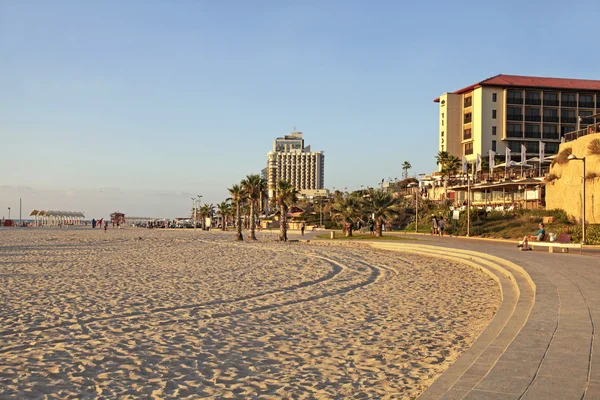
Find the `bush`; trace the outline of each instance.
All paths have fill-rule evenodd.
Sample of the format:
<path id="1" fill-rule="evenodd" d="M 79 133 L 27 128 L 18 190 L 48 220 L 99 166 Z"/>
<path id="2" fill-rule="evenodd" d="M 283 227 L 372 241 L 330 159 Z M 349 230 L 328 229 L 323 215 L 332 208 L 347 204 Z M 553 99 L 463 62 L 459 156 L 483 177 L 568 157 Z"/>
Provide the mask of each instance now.
<path id="1" fill-rule="evenodd" d="M 493 210 L 489 212 L 488 211 L 486 219 L 492 221 L 497 220 L 502 220 L 511 218 L 504 213 L 500 211 Z"/>
<path id="2" fill-rule="evenodd" d="M 588 151 L 590 155 L 600 155 L 600 139 L 593 139 L 588 145 Z"/>
<path id="3" fill-rule="evenodd" d="M 592 225 L 586 225 L 586 244 L 595 245 L 600 245 L 600 224 L 596 224 Z M 581 242 L 582 234 L 581 225 L 576 225 L 571 228 L 571 233 L 572 242 L 577 243 Z"/>
<path id="4" fill-rule="evenodd" d="M 564 149 L 556 156 L 552 162 L 552 165 L 557 164 L 561 164 L 559 165 L 565 164 L 568 162 L 568 158 L 572 153 L 572 148 L 569 147 Z"/>
<path id="5" fill-rule="evenodd" d="M 552 182 L 560 178 L 556 175 L 557 174 L 551 173 L 546 176 L 544 180 L 547 182 Z"/>

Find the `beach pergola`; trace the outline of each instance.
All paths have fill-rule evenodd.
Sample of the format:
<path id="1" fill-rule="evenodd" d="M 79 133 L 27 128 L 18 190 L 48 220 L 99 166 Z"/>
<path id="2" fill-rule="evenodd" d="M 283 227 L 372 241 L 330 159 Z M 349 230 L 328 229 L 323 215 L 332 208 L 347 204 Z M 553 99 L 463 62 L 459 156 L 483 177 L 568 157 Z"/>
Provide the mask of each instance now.
<path id="1" fill-rule="evenodd" d="M 46 210 L 34 210 L 29 215 L 34 217 L 35 226 L 47 226 L 70 225 L 80 225 L 85 216 L 82 212 L 70 211 Z"/>

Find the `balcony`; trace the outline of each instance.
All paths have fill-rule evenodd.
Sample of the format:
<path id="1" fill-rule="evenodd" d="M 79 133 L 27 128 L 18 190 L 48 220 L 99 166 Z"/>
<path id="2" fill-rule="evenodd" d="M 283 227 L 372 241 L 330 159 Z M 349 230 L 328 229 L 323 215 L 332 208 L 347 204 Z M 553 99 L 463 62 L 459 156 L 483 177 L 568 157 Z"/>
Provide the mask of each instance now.
<path id="1" fill-rule="evenodd" d="M 540 139 L 541 137 L 541 132 L 527 132 L 526 130 L 525 134 L 525 138 Z"/>
<path id="2" fill-rule="evenodd" d="M 543 135 L 543 138 L 546 139 L 557 140 L 559 139 L 559 135 L 558 132 L 554 132 L 550 133 L 549 132 L 545 132 Z"/>
<path id="3" fill-rule="evenodd" d="M 467 108 L 472 106 L 472 97 L 469 97 L 464 99 L 464 108 Z"/>
<path id="4" fill-rule="evenodd" d="M 579 105 L 579 107 L 582 108 L 594 108 L 594 103 L 592 102 L 581 102 L 580 100 Z"/>
<path id="5" fill-rule="evenodd" d="M 577 107 L 577 102 L 575 101 L 567 101 L 563 100 L 561 103 L 562 107 Z"/>
<path id="6" fill-rule="evenodd" d="M 528 105 L 541 105 L 541 99 L 526 98 L 525 100 L 525 104 Z"/>
<path id="7" fill-rule="evenodd" d="M 557 100 L 544 100 L 544 106 L 547 107 L 557 107 L 559 105 L 559 101 Z"/>
<path id="8" fill-rule="evenodd" d="M 472 155 L 473 153 L 473 149 L 471 148 L 469 149 L 465 149 L 465 155 Z"/>
<path id="9" fill-rule="evenodd" d="M 511 138 L 522 138 L 523 136 L 523 132 L 521 131 L 509 131 L 506 133 L 506 137 Z"/>
<path id="10" fill-rule="evenodd" d="M 536 122 L 541 122 L 541 116 L 539 115 L 526 115 L 525 117 L 525 121 Z"/>
<path id="11" fill-rule="evenodd" d="M 561 122 L 564 123 L 575 123 L 577 122 L 577 118 L 575 117 L 563 117 L 565 116 L 561 117 Z"/>
<path id="12" fill-rule="evenodd" d="M 463 121 L 465 121 L 462 123 L 467 124 L 472 122 L 472 117 L 471 115 L 467 116 L 469 117 L 465 116 Z"/>
<path id="13" fill-rule="evenodd" d="M 463 140 L 468 140 L 472 139 L 472 134 L 469 130 L 469 132 L 464 132 L 463 135 Z"/>
<path id="14" fill-rule="evenodd" d="M 594 119 L 592 118 L 586 118 L 582 117 L 581 122 L 582 125 L 587 125 L 594 124 Z"/>
<path id="15" fill-rule="evenodd" d="M 523 103 L 523 98 L 507 98 L 507 104 L 512 105 L 522 105 Z"/>
<path id="16" fill-rule="evenodd" d="M 507 116 L 507 120 L 510 121 L 523 121 L 523 115 L 521 114 L 510 114 L 508 115 Z"/>
<path id="17" fill-rule="evenodd" d="M 559 121 L 559 117 L 557 116 L 544 116 L 543 120 L 545 121 L 543 122 L 551 122 L 558 123 Z"/>

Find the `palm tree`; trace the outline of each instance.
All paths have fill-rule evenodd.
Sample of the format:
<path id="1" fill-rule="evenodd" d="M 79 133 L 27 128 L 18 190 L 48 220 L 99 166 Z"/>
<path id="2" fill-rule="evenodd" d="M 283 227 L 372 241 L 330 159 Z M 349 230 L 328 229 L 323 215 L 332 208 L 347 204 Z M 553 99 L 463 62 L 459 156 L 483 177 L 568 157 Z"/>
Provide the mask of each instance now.
<path id="1" fill-rule="evenodd" d="M 259 200 L 260 201 L 259 212 L 263 215 L 265 210 L 264 204 L 264 200 L 266 197 L 268 188 L 268 184 L 266 180 L 265 179 L 261 177 L 258 182 Z"/>
<path id="2" fill-rule="evenodd" d="M 205 230 L 207 229 L 206 224 L 206 219 L 208 218 L 212 218 L 214 210 L 214 205 L 212 204 L 206 204 L 201 206 L 198 212 L 202 222 L 203 229 Z"/>
<path id="3" fill-rule="evenodd" d="M 228 190 L 231 195 L 231 199 L 233 203 L 236 207 L 237 218 L 236 225 L 236 230 L 237 234 L 236 236 L 236 240 L 241 241 L 243 240 L 241 220 L 241 203 L 245 195 L 242 187 L 238 184 L 234 184 Z"/>
<path id="4" fill-rule="evenodd" d="M 259 191 L 260 183 L 261 179 L 259 175 L 255 174 L 245 176 L 247 177 L 241 183 L 244 189 L 246 196 L 249 201 L 250 211 L 250 232 L 249 239 L 256 240 L 255 229 L 255 204 L 259 197 Z"/>
<path id="5" fill-rule="evenodd" d="M 291 206 L 298 201 L 298 190 L 288 182 L 282 180 L 277 183 L 277 190 L 275 196 L 275 201 L 279 208 L 280 216 L 280 230 L 279 241 L 287 241 L 287 214 Z"/>
<path id="6" fill-rule="evenodd" d="M 374 218 L 376 223 L 376 236 L 382 236 L 382 228 L 383 224 L 392 220 L 400 214 L 399 204 L 399 200 L 389 192 L 386 191 L 370 190 L 368 200 L 365 201 L 365 207 L 369 212 L 369 214 L 374 214 Z"/>
<path id="7" fill-rule="evenodd" d="M 409 171 L 412 167 L 412 166 L 409 161 L 404 161 L 404 163 L 402 165 L 402 169 L 404 172 L 404 179 L 407 179 L 408 177 L 408 169 Z"/>
<path id="8" fill-rule="evenodd" d="M 448 152 L 446 151 L 439 151 L 436 157 L 436 164 L 440 166 L 440 170 L 442 170 L 444 167 L 450 156 Z"/>
<path id="9" fill-rule="evenodd" d="M 344 197 L 340 197 L 333 203 L 333 220 L 345 224 L 350 224 L 349 228 L 346 232 L 346 236 L 352 236 L 353 224 L 361 215 L 362 206 L 360 197 L 353 195 Z"/>
<path id="10" fill-rule="evenodd" d="M 221 217 L 221 219 L 222 231 L 226 231 L 226 220 L 229 215 L 230 215 L 231 209 L 231 205 L 230 203 L 226 201 L 222 201 L 217 207 L 218 207 L 219 213 Z"/>

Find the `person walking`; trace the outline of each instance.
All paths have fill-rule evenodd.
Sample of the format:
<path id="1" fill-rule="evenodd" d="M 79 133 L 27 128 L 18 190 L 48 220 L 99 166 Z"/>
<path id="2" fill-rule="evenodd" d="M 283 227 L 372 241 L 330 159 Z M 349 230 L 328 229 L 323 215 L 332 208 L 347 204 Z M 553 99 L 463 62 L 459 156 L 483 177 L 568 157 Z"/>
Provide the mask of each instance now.
<path id="1" fill-rule="evenodd" d="M 444 236 L 445 222 L 443 216 L 440 216 L 438 223 L 438 228 L 439 236 L 443 237 Z"/>
<path id="2" fill-rule="evenodd" d="M 368 226 L 370 236 L 375 236 L 375 234 L 374 230 L 375 224 L 374 220 L 370 217 L 368 220 L 367 224 Z"/>
<path id="3" fill-rule="evenodd" d="M 436 215 L 432 216 L 431 234 L 433 236 L 437 235 L 438 231 L 438 221 Z"/>
<path id="4" fill-rule="evenodd" d="M 302 221 L 301 226 L 301 235 L 304 236 L 305 227 L 306 225 L 305 226 L 305 221 Z"/>
<path id="5" fill-rule="evenodd" d="M 106 233 L 108 226 L 108 221 L 105 221 L 104 224 L 104 230 Z"/>

